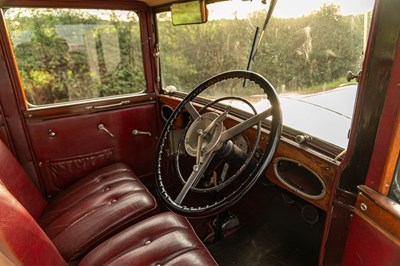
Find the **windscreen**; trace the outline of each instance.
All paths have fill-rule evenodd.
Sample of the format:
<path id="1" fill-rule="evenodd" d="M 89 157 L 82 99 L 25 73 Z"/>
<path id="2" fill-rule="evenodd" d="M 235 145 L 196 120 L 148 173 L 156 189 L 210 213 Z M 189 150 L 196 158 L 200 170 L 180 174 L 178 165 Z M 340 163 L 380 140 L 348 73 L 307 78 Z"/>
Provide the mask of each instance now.
<path id="1" fill-rule="evenodd" d="M 204 80 L 224 71 L 247 68 L 255 34 L 258 28 L 260 40 L 251 69 L 268 79 L 278 92 L 281 101 L 284 124 L 289 127 L 342 148 L 347 148 L 349 132 L 357 87 L 356 77 L 349 81 L 345 78 L 351 70 L 355 77 L 361 69 L 374 4 L 372 0 L 358 1 L 333 0 L 325 1 L 310 1 L 278 0 L 272 18 L 263 33 L 261 34 L 269 5 L 269 0 L 266 5 L 258 1 L 233 1 L 216 3 L 207 5 L 209 15 L 208 22 L 200 25 L 172 26 L 169 11 L 157 14 L 161 65 L 162 87 L 167 90 L 174 88 L 182 92 L 189 92 Z M 264 93 L 253 86 L 242 81 L 232 81 L 215 88 L 205 96 L 212 99 L 228 95 L 241 96 L 252 102 L 259 111 L 268 108 Z M 228 103 L 241 109 L 240 104 Z"/>

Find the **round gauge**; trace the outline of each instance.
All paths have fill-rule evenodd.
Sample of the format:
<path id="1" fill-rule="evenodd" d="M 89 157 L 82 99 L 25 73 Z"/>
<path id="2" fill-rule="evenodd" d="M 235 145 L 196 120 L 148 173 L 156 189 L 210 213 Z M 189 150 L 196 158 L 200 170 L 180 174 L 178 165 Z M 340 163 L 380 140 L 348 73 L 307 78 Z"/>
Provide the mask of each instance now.
<path id="1" fill-rule="evenodd" d="M 233 143 L 243 151 L 248 154 L 249 146 L 247 138 L 242 135 L 238 135 L 233 139 Z"/>

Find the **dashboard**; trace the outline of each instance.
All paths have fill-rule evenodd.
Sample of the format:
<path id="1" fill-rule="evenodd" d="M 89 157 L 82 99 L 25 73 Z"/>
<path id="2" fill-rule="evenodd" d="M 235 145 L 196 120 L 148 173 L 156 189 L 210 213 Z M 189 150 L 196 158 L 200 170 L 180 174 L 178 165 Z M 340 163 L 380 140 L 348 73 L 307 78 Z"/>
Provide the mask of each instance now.
<path id="1" fill-rule="evenodd" d="M 313 205 L 325 211 L 328 209 L 329 200 L 333 186 L 334 177 L 340 162 L 328 153 L 324 153 L 305 142 L 299 143 L 283 134 L 280 141 L 278 148 L 271 163 L 268 167 L 264 174 L 266 179 L 278 186 L 298 196 Z M 166 95 L 160 95 L 160 107 L 162 118 L 165 122 L 182 99 Z M 256 129 L 251 129 L 233 138 L 233 142 L 246 153 L 256 137 Z M 242 120 L 240 118 L 231 115 L 223 122 L 228 129 Z M 267 141 L 269 132 L 267 128 L 262 128 L 259 146 L 263 147 Z M 201 108 L 201 103 L 195 107 Z M 179 122 L 184 124 L 184 121 Z"/>

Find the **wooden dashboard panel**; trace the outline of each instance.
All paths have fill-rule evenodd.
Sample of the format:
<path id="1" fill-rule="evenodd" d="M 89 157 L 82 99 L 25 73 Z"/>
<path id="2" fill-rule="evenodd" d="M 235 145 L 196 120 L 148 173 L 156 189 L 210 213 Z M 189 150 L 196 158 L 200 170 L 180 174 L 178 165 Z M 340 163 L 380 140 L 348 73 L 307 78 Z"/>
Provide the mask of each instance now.
<path id="1" fill-rule="evenodd" d="M 333 181 L 338 165 L 338 163 L 327 157 L 317 153 L 310 149 L 305 147 L 302 147 L 298 144 L 292 141 L 282 138 L 275 155 L 273 161 L 277 158 L 282 157 L 294 160 L 305 166 L 311 170 L 321 178 L 325 185 L 325 195 L 320 199 L 310 199 L 294 191 L 278 179 L 273 168 L 273 162 L 271 163 L 266 172 L 267 178 L 274 183 L 287 190 L 297 195 L 312 204 L 326 211 L 328 207 L 329 200 L 333 187 Z"/>

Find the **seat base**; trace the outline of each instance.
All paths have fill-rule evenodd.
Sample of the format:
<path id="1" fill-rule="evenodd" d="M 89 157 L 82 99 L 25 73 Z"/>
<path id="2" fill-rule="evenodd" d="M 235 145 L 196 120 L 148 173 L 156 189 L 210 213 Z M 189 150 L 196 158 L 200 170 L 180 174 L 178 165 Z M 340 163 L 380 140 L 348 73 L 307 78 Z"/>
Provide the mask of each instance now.
<path id="1" fill-rule="evenodd" d="M 93 250 L 80 262 L 79 266 L 94 265 L 192 265 L 218 265 L 212 257 L 207 249 L 196 235 L 187 219 L 170 212 L 166 212 L 148 218 L 130 227 L 101 244 Z"/>

